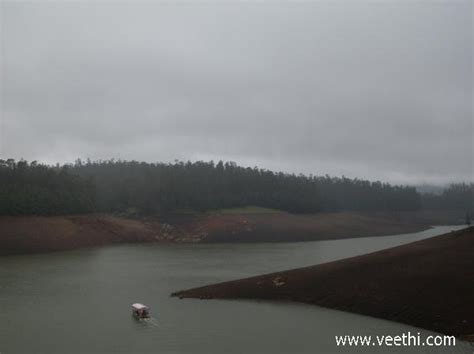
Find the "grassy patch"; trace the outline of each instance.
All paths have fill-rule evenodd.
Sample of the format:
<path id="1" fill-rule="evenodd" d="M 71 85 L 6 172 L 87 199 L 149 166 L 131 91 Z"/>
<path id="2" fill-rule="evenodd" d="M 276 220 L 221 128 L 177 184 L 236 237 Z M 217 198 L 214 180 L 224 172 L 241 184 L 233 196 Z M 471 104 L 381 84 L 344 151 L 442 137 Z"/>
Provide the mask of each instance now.
<path id="1" fill-rule="evenodd" d="M 282 211 L 275 209 L 266 208 L 255 206 L 247 206 L 247 207 L 219 209 L 213 211 L 210 213 L 223 214 L 264 214 L 277 213 L 281 213 Z"/>

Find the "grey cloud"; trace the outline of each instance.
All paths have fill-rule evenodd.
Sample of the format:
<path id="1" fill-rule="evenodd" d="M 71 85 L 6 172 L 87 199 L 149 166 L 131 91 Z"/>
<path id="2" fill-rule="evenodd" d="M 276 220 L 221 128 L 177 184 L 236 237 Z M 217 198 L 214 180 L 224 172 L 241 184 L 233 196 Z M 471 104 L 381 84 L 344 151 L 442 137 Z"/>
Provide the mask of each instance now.
<path id="1" fill-rule="evenodd" d="M 54 162 L 73 161 L 76 157 L 133 159 L 151 161 L 172 161 L 176 159 L 222 159 L 295 173 L 334 174 L 405 183 L 431 182 L 435 183 L 473 179 L 472 1 L 438 2 L 276 3 L 219 3 L 101 2 L 40 3 L 2 2 L 3 46 L 1 73 L 4 79 L 0 155 Z"/>

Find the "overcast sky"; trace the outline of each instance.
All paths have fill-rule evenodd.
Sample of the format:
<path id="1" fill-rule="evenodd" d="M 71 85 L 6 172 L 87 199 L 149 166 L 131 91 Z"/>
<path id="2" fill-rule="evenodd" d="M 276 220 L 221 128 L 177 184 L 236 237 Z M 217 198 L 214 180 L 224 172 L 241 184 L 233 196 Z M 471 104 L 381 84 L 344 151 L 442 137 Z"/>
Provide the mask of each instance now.
<path id="1" fill-rule="evenodd" d="M 120 158 L 150 161 L 197 160 L 231 160 L 240 164 L 296 173 L 342 175 L 401 183 L 442 183 L 457 180 L 473 180 L 473 1 L 348 1 L 333 2 L 224 3 L 118 2 L 42 2 L 1 2 L 2 30 L 1 76 L 3 93 L 0 144 L 0 157 L 22 158 L 50 163 L 74 161 L 78 157 L 96 159 Z"/>

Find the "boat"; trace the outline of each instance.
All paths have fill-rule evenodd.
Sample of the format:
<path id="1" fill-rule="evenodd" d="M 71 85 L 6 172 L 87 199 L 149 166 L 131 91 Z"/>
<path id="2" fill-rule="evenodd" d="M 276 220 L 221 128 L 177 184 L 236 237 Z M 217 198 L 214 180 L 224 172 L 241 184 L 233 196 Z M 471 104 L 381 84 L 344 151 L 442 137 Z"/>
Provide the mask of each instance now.
<path id="1" fill-rule="evenodd" d="M 136 317 L 140 319 L 149 318 L 150 316 L 150 308 L 147 306 L 140 303 L 136 303 L 132 304 L 132 314 Z"/>

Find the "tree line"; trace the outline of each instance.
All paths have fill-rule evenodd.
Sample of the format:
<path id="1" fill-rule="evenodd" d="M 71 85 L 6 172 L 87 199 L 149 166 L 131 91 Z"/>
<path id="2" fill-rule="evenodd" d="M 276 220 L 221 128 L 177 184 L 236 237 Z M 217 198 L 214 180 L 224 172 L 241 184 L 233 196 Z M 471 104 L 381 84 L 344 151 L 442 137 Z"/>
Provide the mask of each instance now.
<path id="1" fill-rule="evenodd" d="M 95 186 L 92 180 L 70 173 L 67 167 L 52 167 L 40 164 L 36 162 L 16 161 L 9 159 L 0 161 L 0 215 L 52 215 L 86 213 L 93 211 L 96 203 L 95 196 Z"/>
<path id="2" fill-rule="evenodd" d="M 427 193 L 423 194 L 422 199 L 422 207 L 425 209 L 449 209 L 464 210 L 467 212 L 474 213 L 474 183 L 455 183 L 444 189 L 441 194 Z"/>
<path id="3" fill-rule="evenodd" d="M 297 213 L 312 213 L 326 211 L 395 211 L 418 210 L 422 208 L 466 208 L 466 201 L 471 195 L 471 208 L 473 185 L 453 185 L 440 196 L 422 195 L 413 187 L 392 185 L 385 183 L 339 177 L 298 175 L 239 166 L 232 162 L 202 162 L 149 163 L 133 161 L 110 160 L 102 161 L 78 160 L 73 164 L 49 166 L 35 162 L 9 160 L 0 160 L 0 215 L 53 215 L 97 212 L 139 214 L 161 214 L 182 210 L 203 211 L 252 205 Z"/>

